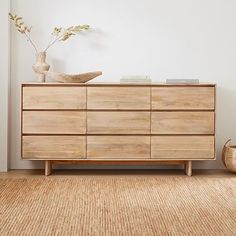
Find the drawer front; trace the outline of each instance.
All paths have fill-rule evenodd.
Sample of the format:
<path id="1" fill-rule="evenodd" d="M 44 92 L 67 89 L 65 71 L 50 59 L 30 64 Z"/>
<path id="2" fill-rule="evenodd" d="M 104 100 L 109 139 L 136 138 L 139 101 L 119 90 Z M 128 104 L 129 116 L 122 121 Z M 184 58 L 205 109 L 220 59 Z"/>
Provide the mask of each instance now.
<path id="1" fill-rule="evenodd" d="M 87 159 L 122 159 L 150 159 L 150 137 L 146 136 L 87 136 Z"/>
<path id="2" fill-rule="evenodd" d="M 23 109 L 45 109 L 43 110 L 52 109 L 85 109 L 86 107 L 86 88 L 84 87 L 69 87 L 71 86 L 66 87 L 60 86 L 62 87 L 53 87 L 55 86 L 47 87 L 42 87 L 34 86 L 36 87 L 31 86 L 33 87 L 23 87 Z"/>
<path id="3" fill-rule="evenodd" d="M 214 136 L 151 136 L 151 159 L 174 159 L 182 160 L 205 159 L 214 159 Z"/>
<path id="4" fill-rule="evenodd" d="M 193 110 L 197 109 L 202 110 L 214 109 L 214 87 L 154 87 L 156 88 L 152 88 L 152 109 L 161 109 L 165 110 L 178 109 L 182 109 Z"/>
<path id="5" fill-rule="evenodd" d="M 82 111 L 23 111 L 23 133 L 26 134 L 86 134 L 86 112 Z"/>
<path id="6" fill-rule="evenodd" d="M 150 88 L 148 87 L 93 87 L 88 87 L 87 90 L 87 108 L 90 109 L 103 109 L 120 110 L 124 109 L 125 110 L 141 110 L 150 109 Z"/>
<path id="7" fill-rule="evenodd" d="M 130 112 L 126 111 L 122 112 L 114 111 L 104 112 L 92 111 L 87 113 L 87 130 L 88 134 L 150 134 L 150 112 Z"/>
<path id="8" fill-rule="evenodd" d="M 77 159 L 86 158 L 86 137 L 82 136 L 23 136 L 22 145 L 22 155 L 23 159 Z"/>
<path id="9" fill-rule="evenodd" d="M 151 130 L 152 134 L 214 134 L 214 112 L 152 112 L 151 117 L 151 122 L 152 126 Z"/>

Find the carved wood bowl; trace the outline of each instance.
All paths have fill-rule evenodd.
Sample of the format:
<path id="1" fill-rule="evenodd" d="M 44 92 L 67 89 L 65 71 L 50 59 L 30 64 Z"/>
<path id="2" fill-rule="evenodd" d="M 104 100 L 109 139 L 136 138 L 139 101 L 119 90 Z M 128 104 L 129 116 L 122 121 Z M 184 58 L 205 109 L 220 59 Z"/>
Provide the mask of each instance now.
<path id="1" fill-rule="evenodd" d="M 97 77 L 98 76 L 102 75 L 102 72 L 100 71 L 91 72 L 79 74 L 72 75 L 68 74 L 55 72 L 51 71 L 43 71 L 42 73 L 46 75 L 48 77 L 55 80 L 55 81 L 65 83 L 84 83 Z"/>

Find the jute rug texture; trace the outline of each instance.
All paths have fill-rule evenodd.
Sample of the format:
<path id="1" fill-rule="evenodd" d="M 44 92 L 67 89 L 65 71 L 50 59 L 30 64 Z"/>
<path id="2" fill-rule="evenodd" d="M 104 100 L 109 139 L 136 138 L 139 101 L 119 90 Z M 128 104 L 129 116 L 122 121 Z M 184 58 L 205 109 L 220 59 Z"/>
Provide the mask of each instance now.
<path id="1" fill-rule="evenodd" d="M 232 236 L 236 235 L 236 178 L 231 176 L 227 177 L 207 176 L 195 176 L 191 177 L 170 175 L 163 176 L 147 175 L 135 176 L 129 175 L 125 176 L 113 175 L 91 175 L 87 176 L 51 176 L 47 177 L 41 176 L 33 178 L 29 177 L 21 178 L 0 178 L 0 236 L 8 235 L 12 236 L 39 235 L 45 236 L 50 235 L 105 235 L 133 235 L 138 236 L 146 235 L 150 236 L 155 235 L 213 235 Z"/>

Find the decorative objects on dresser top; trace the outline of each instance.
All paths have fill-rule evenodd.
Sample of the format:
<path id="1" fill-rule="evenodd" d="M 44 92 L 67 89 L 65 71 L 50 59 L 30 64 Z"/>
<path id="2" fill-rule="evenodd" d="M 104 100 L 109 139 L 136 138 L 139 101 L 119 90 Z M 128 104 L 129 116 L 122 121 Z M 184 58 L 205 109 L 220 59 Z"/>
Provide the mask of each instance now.
<path id="1" fill-rule="evenodd" d="M 151 83 L 152 81 L 150 77 L 150 76 L 133 75 L 134 76 L 122 76 L 121 80 L 120 78 L 120 83 Z"/>
<path id="2" fill-rule="evenodd" d="M 81 74 L 69 75 L 71 74 L 60 73 L 49 71 L 41 71 L 41 74 L 43 74 L 48 77 L 53 79 L 58 82 L 69 83 L 83 83 L 88 82 L 88 81 L 93 79 L 103 74 L 102 73 L 101 71 L 90 72 Z"/>
<path id="3" fill-rule="evenodd" d="M 29 27 L 23 22 L 23 18 L 14 14 L 9 13 L 9 18 L 14 24 L 18 32 L 24 35 L 33 48 L 36 54 L 36 62 L 32 67 L 36 75 L 39 82 L 45 82 L 46 75 L 42 72 L 48 71 L 50 67 L 46 62 L 46 54 L 49 48 L 50 48 L 55 44 L 59 42 L 62 42 L 67 40 L 73 36 L 82 32 L 82 31 L 86 31 L 91 27 L 88 25 L 81 25 L 71 26 L 67 28 L 57 27 L 54 28 L 52 34 L 53 37 L 44 50 L 40 52 L 32 39 L 30 34 L 33 26 Z M 79 75 L 81 76 L 79 77 L 83 76 L 85 75 Z"/>
<path id="4" fill-rule="evenodd" d="M 169 84 L 189 84 L 187 85 L 195 84 L 199 84 L 199 79 L 166 79 L 166 83 Z"/>
<path id="5" fill-rule="evenodd" d="M 215 160 L 215 84 L 183 85 L 147 84 L 126 84 L 105 83 L 101 84 L 45 83 L 23 83 L 22 88 L 22 158 L 26 160 L 45 160 L 45 175 L 50 174 L 52 163 L 90 163 L 143 164 L 183 164 L 187 175 L 191 175 L 192 169 L 192 160 Z"/>

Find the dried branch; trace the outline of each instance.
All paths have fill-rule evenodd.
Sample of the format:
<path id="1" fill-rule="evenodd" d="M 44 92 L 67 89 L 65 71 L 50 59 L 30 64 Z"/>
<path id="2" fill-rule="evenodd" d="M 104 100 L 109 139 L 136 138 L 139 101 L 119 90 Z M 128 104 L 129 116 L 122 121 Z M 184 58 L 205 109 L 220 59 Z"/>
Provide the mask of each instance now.
<path id="1" fill-rule="evenodd" d="M 52 33 L 53 37 L 54 36 L 53 40 L 50 41 L 48 45 L 45 49 L 44 52 L 45 52 L 52 46 L 56 43 L 61 41 L 65 41 L 69 39 L 72 36 L 80 33 L 80 32 L 88 30 L 91 27 L 88 25 L 79 25 L 75 26 L 70 26 L 69 28 L 55 27 Z M 32 27 L 29 27 L 23 23 L 23 18 L 13 14 L 9 13 L 9 19 L 13 21 L 18 32 L 25 35 L 27 39 L 28 40 L 35 50 L 37 54 L 38 52 L 37 48 L 36 46 L 32 39 L 31 40 L 30 34 Z"/>
<path id="2" fill-rule="evenodd" d="M 65 41 L 71 37 L 72 36 L 77 34 L 81 32 L 89 29 L 91 27 L 88 25 L 79 25 L 77 26 L 72 26 L 68 28 L 63 29 L 62 27 L 58 28 L 59 27 L 55 27 L 52 33 L 55 37 L 55 39 L 51 42 L 49 44 L 44 51 L 45 53 L 51 46 L 60 41 Z"/>
<path id="3" fill-rule="evenodd" d="M 9 13 L 9 19 L 13 21 L 18 32 L 25 35 L 27 39 L 33 47 L 36 53 L 38 53 L 38 52 L 37 48 L 35 44 L 32 40 L 30 36 L 30 34 L 32 27 L 28 27 L 28 26 L 24 24 L 23 19 L 23 18 L 16 15 L 11 15 L 13 14 Z"/>

